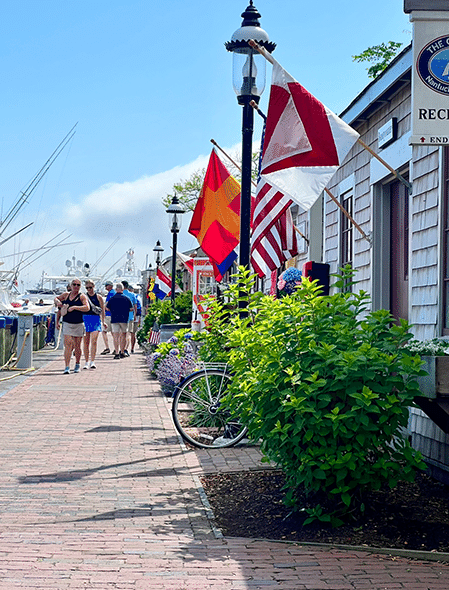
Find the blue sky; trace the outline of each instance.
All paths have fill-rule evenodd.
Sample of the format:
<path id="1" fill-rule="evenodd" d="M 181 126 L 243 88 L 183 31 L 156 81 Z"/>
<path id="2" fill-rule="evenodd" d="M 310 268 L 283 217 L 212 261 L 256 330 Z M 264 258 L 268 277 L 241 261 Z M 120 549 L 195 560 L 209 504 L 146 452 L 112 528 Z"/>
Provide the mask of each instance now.
<path id="1" fill-rule="evenodd" d="M 4 214 L 72 126 L 78 122 L 76 135 L 68 148 L 63 151 L 6 235 L 32 221 L 35 225 L 1 248 L 3 257 L 26 248 L 36 248 L 61 231 L 72 235 L 69 241 L 81 240 L 81 244 L 53 250 L 19 275 L 24 284 L 34 283 L 45 269 L 49 273 L 63 273 L 65 260 L 73 256 L 93 264 L 118 235 L 120 239 L 102 262 L 100 270 L 106 270 L 132 246 L 139 266 L 144 266 L 147 254 L 152 263 L 154 244 L 159 238 L 168 255 L 171 237 L 161 197 L 170 192 L 171 186 L 207 164 L 212 138 L 229 150 L 241 143 L 241 111 L 232 87 L 232 57 L 223 46 L 240 25 L 248 0 L 156 2 L 152 0 L 3 0 L 0 36 L 1 91 L 0 96 L 1 209 Z M 354 63 L 351 56 L 373 45 L 393 40 L 408 44 L 411 40 L 411 25 L 403 10 L 403 0 L 378 0 L 375 4 L 350 0 L 309 2 L 298 0 L 253 0 L 262 17 L 261 25 L 277 45 L 274 55 L 284 68 L 329 108 L 338 113 L 369 83 L 365 64 Z M 178 238 L 182 249 L 196 246 L 196 240 L 187 234 L 188 218 Z M 263 110 L 267 106 L 271 68 L 268 64 L 266 89 L 260 103 Z M 260 140 L 260 125 L 257 120 L 254 138 Z M 7 268 L 15 257 L 4 258 Z"/>

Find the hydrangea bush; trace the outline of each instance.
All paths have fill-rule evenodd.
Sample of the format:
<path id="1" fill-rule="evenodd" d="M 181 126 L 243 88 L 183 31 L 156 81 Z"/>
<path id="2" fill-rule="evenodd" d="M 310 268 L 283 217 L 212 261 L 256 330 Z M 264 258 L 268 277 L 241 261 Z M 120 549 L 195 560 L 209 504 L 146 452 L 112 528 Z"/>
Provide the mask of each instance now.
<path id="1" fill-rule="evenodd" d="M 302 272 L 296 268 L 290 268 L 286 270 L 279 276 L 277 286 L 279 290 L 282 294 L 286 294 L 288 295 L 293 293 L 301 283 Z"/>
<path id="2" fill-rule="evenodd" d="M 154 352 L 147 354 L 147 363 L 150 373 L 154 374 L 161 384 L 162 390 L 166 393 L 173 390 L 176 385 L 186 376 L 195 370 L 197 354 L 195 349 L 191 342 L 192 334 L 187 330 L 178 330 L 167 342 L 159 344 Z"/>
<path id="3" fill-rule="evenodd" d="M 307 511 L 310 520 L 317 519 L 339 525 L 353 513 L 363 511 L 365 492 L 386 485 L 394 488 L 400 480 L 413 480 L 416 471 L 425 467 L 420 455 L 401 434 L 408 421 L 408 408 L 421 393 L 416 378 L 424 373 L 421 369 L 423 363 L 418 356 L 410 356 L 404 347 L 412 337 L 404 319 L 397 326 L 388 310 L 369 311 L 369 296 L 364 292 L 347 292 L 344 287 L 352 280 L 353 270 L 347 269 L 337 278 L 335 294 L 324 296 L 316 281 L 305 278 L 292 294 L 279 299 L 253 294 L 250 274 L 245 270 L 239 275 L 237 283 L 226 296 L 228 301 L 239 302 L 245 286 L 248 298 L 247 317 L 239 318 L 238 308 L 224 321 L 219 309 L 213 308 L 210 324 L 214 325 L 217 312 L 222 337 L 221 348 L 228 351 L 229 359 L 235 373 L 227 403 L 248 427 L 251 438 L 260 439 L 265 458 L 280 466 L 286 474 L 287 501 L 294 509 Z M 306 505 L 299 503 L 298 489 L 304 489 L 308 497 Z M 213 328 L 210 337 L 213 347 L 217 346 Z"/>

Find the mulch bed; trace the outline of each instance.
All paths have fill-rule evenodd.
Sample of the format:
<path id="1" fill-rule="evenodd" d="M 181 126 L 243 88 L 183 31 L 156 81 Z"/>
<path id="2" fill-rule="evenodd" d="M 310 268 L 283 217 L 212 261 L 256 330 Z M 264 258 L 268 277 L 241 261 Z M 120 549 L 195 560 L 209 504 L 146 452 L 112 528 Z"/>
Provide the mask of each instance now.
<path id="1" fill-rule="evenodd" d="M 449 552 L 449 488 L 425 475 L 419 474 L 414 483 L 401 483 L 393 490 L 386 489 L 368 494 L 366 498 L 366 511 L 362 518 L 337 528 L 332 528 L 319 523 L 302 526 L 306 517 L 299 512 L 293 513 L 282 501 L 284 494 L 282 490 L 285 480 L 282 472 L 267 470 L 263 471 L 210 475 L 202 478 L 202 483 L 215 515 L 217 525 L 225 536 L 272 539 L 305 542 L 315 542 L 378 547 Z"/>

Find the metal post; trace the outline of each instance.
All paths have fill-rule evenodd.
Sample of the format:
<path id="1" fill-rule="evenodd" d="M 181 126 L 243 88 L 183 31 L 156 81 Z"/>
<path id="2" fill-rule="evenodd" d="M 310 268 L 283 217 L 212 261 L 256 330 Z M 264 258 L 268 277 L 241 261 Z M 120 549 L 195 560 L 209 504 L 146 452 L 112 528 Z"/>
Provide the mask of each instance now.
<path id="1" fill-rule="evenodd" d="M 32 368 L 33 359 L 32 361 L 33 343 L 33 312 L 22 311 L 18 313 L 18 322 L 17 345 L 17 356 L 18 354 L 17 368 L 24 369 Z"/>
<path id="2" fill-rule="evenodd" d="M 240 265 L 250 270 L 250 247 L 251 241 L 250 237 L 251 225 L 251 195 L 252 173 L 252 143 L 254 123 L 254 110 L 249 103 L 257 97 L 251 96 L 238 96 L 239 103 L 243 105 L 242 118 L 242 162 L 241 185 L 240 226 Z M 242 297 L 239 302 L 240 317 L 246 317 L 246 311 L 247 303 Z"/>
<path id="3" fill-rule="evenodd" d="M 172 272 L 171 291 L 171 295 L 172 305 L 174 306 L 175 302 L 175 298 L 176 276 L 176 267 L 177 245 L 177 229 L 172 228 L 173 237 L 173 241 L 172 264 Z"/>
<path id="4" fill-rule="evenodd" d="M 254 109 L 248 104 L 255 98 L 252 96 L 238 98 L 244 99 L 243 103 L 242 124 L 242 164 L 241 187 L 240 235 L 240 265 L 246 268 L 250 268 L 250 234 L 251 212 L 251 188 L 252 144 L 254 121 Z"/>

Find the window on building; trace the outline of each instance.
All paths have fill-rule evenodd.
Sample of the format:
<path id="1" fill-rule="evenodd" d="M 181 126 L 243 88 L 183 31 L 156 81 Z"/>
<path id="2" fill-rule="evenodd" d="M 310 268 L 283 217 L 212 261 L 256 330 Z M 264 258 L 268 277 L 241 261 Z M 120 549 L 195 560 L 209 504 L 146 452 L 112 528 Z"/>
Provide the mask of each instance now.
<path id="1" fill-rule="evenodd" d="M 340 236 L 340 248 L 341 256 L 340 254 L 341 267 L 348 265 L 353 266 L 353 226 L 347 215 L 341 210 L 340 229 L 341 227 Z M 344 194 L 341 200 L 341 204 L 345 211 L 353 218 L 353 196 L 352 191 Z M 351 290 L 349 284 L 347 290 Z"/>
<path id="2" fill-rule="evenodd" d="M 299 234 L 297 234 L 298 254 L 303 254 L 307 253 L 308 247 L 306 240 Z M 300 221 L 297 219 L 295 224 L 297 228 L 301 233 L 302 235 L 307 237 L 307 221 Z"/>

